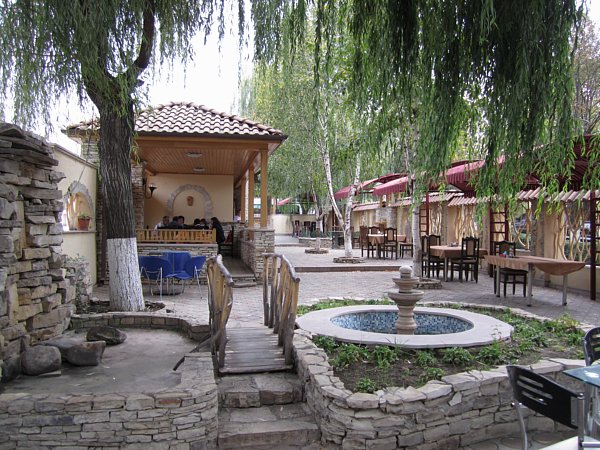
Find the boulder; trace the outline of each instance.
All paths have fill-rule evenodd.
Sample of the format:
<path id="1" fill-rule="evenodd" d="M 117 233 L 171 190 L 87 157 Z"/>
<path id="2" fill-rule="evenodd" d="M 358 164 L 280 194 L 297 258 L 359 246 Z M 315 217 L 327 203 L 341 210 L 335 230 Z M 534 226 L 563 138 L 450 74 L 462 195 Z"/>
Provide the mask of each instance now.
<path id="1" fill-rule="evenodd" d="M 67 349 L 65 353 L 66 359 L 70 364 L 78 366 L 96 366 L 101 362 L 104 351 L 106 347 L 106 341 L 96 341 L 94 342 L 83 342 L 78 345 L 73 346 Z"/>
<path id="2" fill-rule="evenodd" d="M 21 364 L 22 372 L 28 375 L 38 375 L 59 370 L 61 366 L 61 354 L 58 348 L 50 346 L 38 345 L 39 346 L 30 347 L 22 353 L 21 360 Z"/>
<path id="3" fill-rule="evenodd" d="M 114 327 L 108 326 L 95 326 L 90 329 L 87 333 L 86 338 L 87 341 L 105 341 L 107 345 L 117 345 L 122 343 L 126 340 L 127 336 L 124 332 Z"/>
<path id="4" fill-rule="evenodd" d="M 1 373 L 0 382 L 4 383 L 12 380 L 16 378 L 21 372 L 21 356 L 14 356 L 3 360 L 1 364 Z"/>

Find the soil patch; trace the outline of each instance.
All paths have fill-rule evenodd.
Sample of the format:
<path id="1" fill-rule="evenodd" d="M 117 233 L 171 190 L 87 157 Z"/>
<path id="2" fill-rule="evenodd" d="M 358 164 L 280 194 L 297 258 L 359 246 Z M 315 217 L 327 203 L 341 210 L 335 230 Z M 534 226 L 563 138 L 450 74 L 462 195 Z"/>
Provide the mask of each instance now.
<path id="1" fill-rule="evenodd" d="M 194 349 L 197 343 L 175 331 L 156 329 L 149 330 L 145 329 L 122 328 L 128 337 L 124 343 L 106 348 L 101 362 L 98 366 L 76 367 L 63 362 L 60 376 L 21 376 L 3 386 L 6 393 L 28 392 L 33 394 L 66 392 L 73 393 L 123 393 L 153 391 L 177 386 L 181 380 L 181 371 L 175 372 L 172 369 L 182 356 Z M 78 333 L 70 332 L 63 335 L 85 340 L 86 329 Z"/>
<path id="2" fill-rule="evenodd" d="M 114 309 L 110 309 L 110 302 L 107 300 L 103 300 L 93 299 L 87 304 L 78 304 L 76 310 L 77 308 L 77 314 L 96 314 L 101 313 L 114 312 Z M 160 310 L 164 308 L 165 304 L 161 302 L 145 301 L 145 307 L 144 312 L 155 312 Z"/>

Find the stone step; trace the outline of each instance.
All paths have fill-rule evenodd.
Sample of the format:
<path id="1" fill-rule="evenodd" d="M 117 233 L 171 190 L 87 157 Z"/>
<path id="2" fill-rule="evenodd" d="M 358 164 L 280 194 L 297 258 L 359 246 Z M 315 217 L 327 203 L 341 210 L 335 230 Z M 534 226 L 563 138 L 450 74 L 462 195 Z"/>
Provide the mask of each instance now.
<path id="1" fill-rule="evenodd" d="M 303 401 L 303 388 L 298 376 L 294 373 L 278 372 L 280 373 L 265 373 L 242 375 L 224 376 L 217 380 L 219 395 L 219 406 L 227 408 L 251 408 L 268 405 L 276 405 L 293 403 Z"/>
<path id="2" fill-rule="evenodd" d="M 258 284 L 255 280 L 240 280 L 236 279 L 235 278 L 233 287 L 236 288 L 241 288 L 254 287 Z"/>
<path id="3" fill-rule="evenodd" d="M 305 403 L 265 406 L 254 408 L 221 408 L 219 414 L 218 449 L 228 449 L 251 448 L 255 450 L 290 449 L 319 450 L 320 431 L 308 407 Z"/>

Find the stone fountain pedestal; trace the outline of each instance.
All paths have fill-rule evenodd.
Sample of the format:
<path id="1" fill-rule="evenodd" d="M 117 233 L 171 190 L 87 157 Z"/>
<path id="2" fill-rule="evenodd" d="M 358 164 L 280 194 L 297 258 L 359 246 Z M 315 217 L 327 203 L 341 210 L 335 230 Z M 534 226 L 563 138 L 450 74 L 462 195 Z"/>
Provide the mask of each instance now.
<path id="1" fill-rule="evenodd" d="M 397 334 L 414 334 L 417 325 L 414 319 L 414 312 L 415 304 L 424 297 L 424 292 L 414 289 L 420 281 L 418 277 L 414 277 L 411 268 L 403 265 L 400 269 L 400 277 L 393 277 L 394 283 L 398 286 L 399 292 L 388 292 L 389 298 L 395 302 L 399 310 L 396 325 Z"/>

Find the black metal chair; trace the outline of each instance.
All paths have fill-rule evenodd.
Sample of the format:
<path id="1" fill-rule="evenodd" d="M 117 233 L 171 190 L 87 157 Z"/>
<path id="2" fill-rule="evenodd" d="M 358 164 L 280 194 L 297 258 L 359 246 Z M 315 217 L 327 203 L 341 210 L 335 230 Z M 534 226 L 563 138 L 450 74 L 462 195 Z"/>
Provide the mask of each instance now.
<path id="1" fill-rule="evenodd" d="M 393 257 L 395 254 L 395 259 L 398 259 L 398 245 L 397 232 L 396 228 L 388 227 L 385 231 L 385 235 L 383 247 L 384 257 L 387 258 L 388 251 L 390 253 L 390 257 Z"/>
<path id="2" fill-rule="evenodd" d="M 460 258 L 456 258 L 450 259 L 450 277 L 453 281 L 453 274 L 456 269 L 459 273 L 459 280 L 462 282 L 463 271 L 465 275 L 465 281 L 468 281 L 468 274 L 471 273 L 474 280 L 478 283 L 479 252 L 479 248 L 480 242 L 479 238 L 471 237 L 466 237 L 462 239 L 461 246 L 461 253 Z"/>
<path id="3" fill-rule="evenodd" d="M 434 272 L 439 279 L 440 269 L 443 273 L 445 278 L 445 262 L 443 258 L 438 257 L 431 254 L 431 247 L 441 245 L 441 236 L 432 234 L 426 237 L 426 245 L 427 250 L 425 266 L 427 277 L 431 277 L 431 273 Z"/>
<path id="4" fill-rule="evenodd" d="M 524 270 L 505 268 L 500 268 L 500 283 L 503 284 L 503 293 L 506 298 L 506 288 L 507 284 L 512 284 L 513 295 L 515 295 L 517 284 L 522 284 L 523 288 L 523 296 L 526 297 L 526 289 L 528 272 Z M 505 240 L 503 241 L 497 241 L 493 242 L 492 251 L 492 255 L 500 255 L 504 254 L 508 257 L 512 257 L 516 256 L 516 244 Z M 494 293 L 496 293 L 497 285 L 497 272 L 494 268 L 493 272 L 494 280 Z"/>
<path id="5" fill-rule="evenodd" d="M 584 354 L 585 362 L 587 366 L 592 365 L 596 361 L 600 360 L 600 327 L 596 327 L 589 330 L 585 335 L 583 339 Z"/>
<path id="6" fill-rule="evenodd" d="M 574 449 L 578 448 L 577 444 L 584 441 L 583 427 L 578 427 L 578 423 L 583 423 L 584 400 L 582 395 L 574 392 L 543 376 L 525 368 L 512 365 L 508 365 L 507 370 L 514 397 L 514 406 L 516 410 L 522 437 L 522 448 L 525 450 L 529 449 L 527 433 L 527 429 L 523 415 L 523 409 L 526 407 L 572 429 L 578 429 L 578 437 L 570 440 L 575 444 Z"/>

